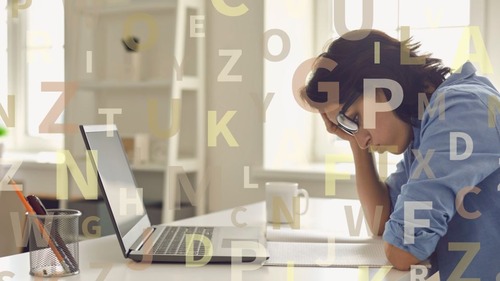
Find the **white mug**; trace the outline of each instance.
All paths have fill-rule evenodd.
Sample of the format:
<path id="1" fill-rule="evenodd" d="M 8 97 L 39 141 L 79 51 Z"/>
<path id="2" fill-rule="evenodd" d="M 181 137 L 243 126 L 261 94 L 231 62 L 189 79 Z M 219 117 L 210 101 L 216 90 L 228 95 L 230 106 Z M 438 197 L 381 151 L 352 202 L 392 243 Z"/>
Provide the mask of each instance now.
<path id="1" fill-rule="evenodd" d="M 308 192 L 304 189 L 298 189 L 298 183 L 290 182 L 265 182 L 266 206 L 267 222 L 274 223 L 288 223 L 292 224 L 296 215 L 302 215 L 307 213 L 309 197 Z M 303 211 L 297 210 L 300 206 L 299 201 L 300 203 L 299 197 L 301 194 L 305 199 L 305 206 Z M 296 204 L 294 207 L 294 200 Z"/>

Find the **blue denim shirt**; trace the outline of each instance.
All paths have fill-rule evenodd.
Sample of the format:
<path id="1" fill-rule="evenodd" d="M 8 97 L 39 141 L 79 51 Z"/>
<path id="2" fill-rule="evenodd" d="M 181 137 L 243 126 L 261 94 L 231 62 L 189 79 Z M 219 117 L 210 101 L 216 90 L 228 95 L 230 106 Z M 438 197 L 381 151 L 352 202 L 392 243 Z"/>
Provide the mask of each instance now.
<path id="1" fill-rule="evenodd" d="M 498 280 L 497 276 L 500 272 L 500 94 L 487 79 L 476 75 L 474 66 L 469 62 L 462 66 L 460 73 L 454 73 L 437 88 L 423 114 L 420 126 L 414 128 L 414 140 L 404 154 L 404 159 L 398 164 L 396 172 L 390 175 L 386 182 L 389 188 L 392 212 L 389 220 L 386 224 L 383 239 L 389 243 L 410 253 L 421 260 L 429 259 L 432 266 L 431 272 L 440 271 L 441 280 L 461 278 L 481 278 L 481 280 Z M 469 264 L 460 265 L 461 260 Z"/>

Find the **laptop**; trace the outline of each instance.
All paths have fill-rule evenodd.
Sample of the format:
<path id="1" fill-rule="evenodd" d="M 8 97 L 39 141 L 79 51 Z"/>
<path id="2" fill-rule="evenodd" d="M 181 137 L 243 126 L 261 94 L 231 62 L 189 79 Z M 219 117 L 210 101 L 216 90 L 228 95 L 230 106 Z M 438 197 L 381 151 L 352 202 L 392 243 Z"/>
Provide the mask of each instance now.
<path id="1" fill-rule="evenodd" d="M 268 258 L 263 229 L 255 227 L 189 226 L 151 225 L 138 189 L 118 132 L 116 125 L 81 125 L 80 128 L 87 150 L 97 151 L 97 154 L 90 153 L 94 169 L 96 170 L 101 194 L 105 202 L 124 256 L 138 262 L 179 262 L 202 261 L 210 263 L 222 263 L 249 262 L 262 263 Z M 233 251 L 234 245 L 239 245 L 240 249 Z M 248 248 L 241 246 L 246 244 Z M 238 244 L 233 242 L 244 242 Z"/>

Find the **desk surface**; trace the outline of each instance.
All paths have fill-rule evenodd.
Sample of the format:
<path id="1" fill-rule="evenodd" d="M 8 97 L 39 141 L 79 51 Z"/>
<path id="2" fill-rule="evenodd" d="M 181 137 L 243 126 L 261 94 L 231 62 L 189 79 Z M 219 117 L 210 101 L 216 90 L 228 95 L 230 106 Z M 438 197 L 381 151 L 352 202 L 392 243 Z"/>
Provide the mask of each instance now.
<path id="1" fill-rule="evenodd" d="M 188 268 L 183 264 L 141 264 L 123 258 L 116 236 L 111 235 L 103 237 L 80 242 L 80 274 L 74 276 L 61 278 L 60 280 L 118 280 L 122 281 L 131 280 L 157 280 L 161 277 L 165 277 L 171 280 L 229 280 L 233 281 L 244 280 L 333 280 L 332 276 L 337 280 L 372 280 L 379 269 L 375 268 L 370 269 L 370 278 L 360 279 L 360 270 L 355 268 L 294 267 L 296 268 L 261 266 L 252 264 L 235 266 L 211 264 L 200 267 Z M 338 235 L 349 235 L 348 217 L 355 219 L 351 221 L 351 232 L 357 225 L 359 210 L 359 202 L 355 200 L 325 199 L 312 198 L 309 205 L 309 211 L 301 219 L 301 228 L 306 228 L 328 230 Z M 258 203 L 175 222 L 176 225 L 212 225 L 223 226 L 244 225 L 265 227 L 265 209 L 264 202 Z M 37 280 L 29 274 L 29 253 L 24 253 L 16 255 L 0 258 L 0 280 Z M 409 273 L 391 269 L 383 280 L 410 280 Z M 363 223 L 360 235 L 366 235 L 366 228 Z M 350 211 L 351 206 L 353 217 Z"/>

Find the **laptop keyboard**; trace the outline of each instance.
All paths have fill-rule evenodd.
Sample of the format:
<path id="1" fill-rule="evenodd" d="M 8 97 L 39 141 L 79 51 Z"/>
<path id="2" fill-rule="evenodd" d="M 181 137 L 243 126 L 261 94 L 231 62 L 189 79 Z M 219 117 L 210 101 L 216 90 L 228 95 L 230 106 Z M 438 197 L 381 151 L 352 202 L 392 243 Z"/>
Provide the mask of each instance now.
<path id="1" fill-rule="evenodd" d="M 195 256 L 200 255 L 204 255 L 206 250 L 200 237 L 194 237 L 195 239 L 186 240 L 186 235 L 191 234 L 196 234 L 204 236 L 205 238 L 211 240 L 214 228 L 212 227 L 189 227 L 167 226 L 152 249 L 152 254 L 179 255 L 186 255 L 186 250 L 192 248 L 193 250 L 192 254 Z M 188 247 L 186 248 L 186 242 L 188 242 Z"/>

